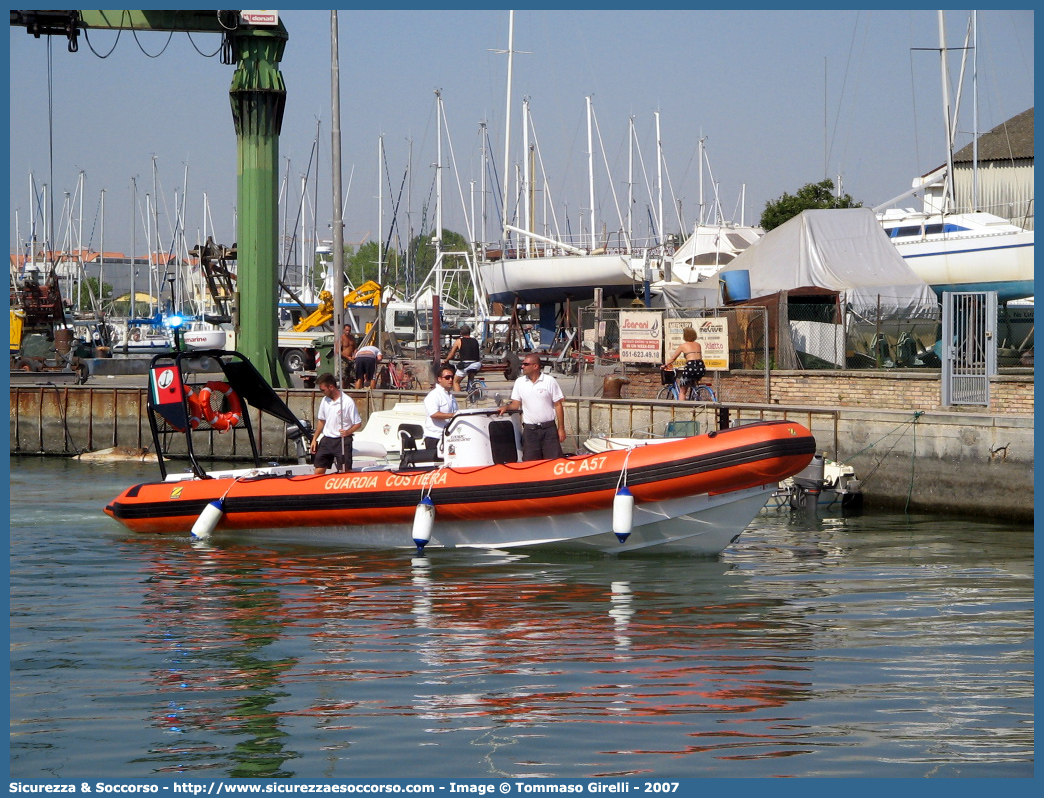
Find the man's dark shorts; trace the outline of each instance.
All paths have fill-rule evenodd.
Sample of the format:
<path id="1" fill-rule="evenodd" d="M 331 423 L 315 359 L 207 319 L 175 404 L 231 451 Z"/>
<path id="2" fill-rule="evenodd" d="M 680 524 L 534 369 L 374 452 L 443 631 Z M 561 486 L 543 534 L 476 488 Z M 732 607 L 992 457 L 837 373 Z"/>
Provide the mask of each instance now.
<path id="1" fill-rule="evenodd" d="M 376 373 L 376 365 L 377 361 L 375 357 L 365 355 L 361 356 L 357 355 L 355 359 L 355 370 L 356 380 L 362 379 L 367 383 L 371 382 L 374 378 Z"/>
<path id="2" fill-rule="evenodd" d="M 336 462 L 342 471 L 349 471 L 352 467 L 352 444 L 353 436 L 349 435 L 343 438 L 334 438 L 323 435 L 318 442 L 313 464 L 315 467 L 329 469 Z M 342 454 L 342 440 L 343 442 L 343 457 Z"/>

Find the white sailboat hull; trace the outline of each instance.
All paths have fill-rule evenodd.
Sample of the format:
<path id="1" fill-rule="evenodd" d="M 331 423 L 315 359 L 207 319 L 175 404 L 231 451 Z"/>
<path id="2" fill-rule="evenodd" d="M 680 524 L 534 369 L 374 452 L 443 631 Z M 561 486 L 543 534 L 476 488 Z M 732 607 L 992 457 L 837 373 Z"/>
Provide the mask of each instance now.
<path id="1" fill-rule="evenodd" d="M 937 292 L 956 291 L 997 290 L 1001 300 L 1014 299 L 1033 295 L 1034 243 L 1034 231 L 1021 231 L 970 236 L 927 238 L 923 240 L 896 243 L 897 250 L 911 268 Z"/>
<path id="2" fill-rule="evenodd" d="M 505 303 L 517 300 L 526 303 L 562 302 L 566 299 L 591 299 L 594 288 L 599 287 L 608 295 L 633 290 L 641 280 L 640 269 L 637 275 L 630 256 L 623 254 L 600 254 L 596 255 L 567 255 L 501 260 L 480 264 L 478 269 L 490 300 Z M 640 267 L 645 259 L 637 259 Z"/>

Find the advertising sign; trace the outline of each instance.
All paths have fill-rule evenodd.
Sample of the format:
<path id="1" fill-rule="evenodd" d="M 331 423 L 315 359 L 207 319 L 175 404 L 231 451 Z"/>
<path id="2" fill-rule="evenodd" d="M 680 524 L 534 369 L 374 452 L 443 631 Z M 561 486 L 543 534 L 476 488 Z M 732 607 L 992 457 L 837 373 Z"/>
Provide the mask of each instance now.
<path id="1" fill-rule="evenodd" d="M 683 330 L 688 327 L 693 327 L 696 333 L 697 341 L 701 344 L 704 362 L 708 371 L 715 370 L 727 371 L 729 367 L 728 326 L 727 318 L 686 319 L 671 318 L 665 320 L 665 357 L 674 352 L 683 341 Z M 674 368 L 682 368 L 684 364 L 684 357 L 679 357 L 674 364 Z"/>
<path id="2" fill-rule="evenodd" d="M 699 319 L 696 325 L 697 339 L 701 344 L 703 352 L 703 359 L 708 370 L 716 370 L 725 371 L 729 370 L 729 352 L 728 321 L 725 317 Z"/>
<path id="3" fill-rule="evenodd" d="M 256 26 L 278 26 L 278 11 L 268 10 L 243 10 L 239 12 L 241 20 L 244 24 Z"/>
<path id="4" fill-rule="evenodd" d="M 658 311 L 620 311 L 620 360 L 626 362 L 659 364 L 662 360 L 661 344 L 662 340 L 662 314 Z"/>

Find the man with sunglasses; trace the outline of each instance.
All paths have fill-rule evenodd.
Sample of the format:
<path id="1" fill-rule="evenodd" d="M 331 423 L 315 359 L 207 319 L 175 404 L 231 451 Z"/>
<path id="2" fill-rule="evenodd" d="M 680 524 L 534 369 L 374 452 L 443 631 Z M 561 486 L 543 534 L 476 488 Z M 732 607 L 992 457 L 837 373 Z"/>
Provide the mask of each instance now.
<path id="1" fill-rule="evenodd" d="M 514 383 L 510 402 L 500 407 L 499 414 L 522 408 L 523 436 L 523 461 L 564 457 L 561 445 L 566 436 L 564 420 L 564 395 L 555 378 L 543 372 L 541 360 L 537 354 L 527 352 L 521 364 L 522 375 Z"/>
<path id="2" fill-rule="evenodd" d="M 455 371 L 453 367 L 448 365 L 442 365 L 438 370 L 435 387 L 427 394 L 424 400 L 424 404 L 427 416 L 424 425 L 424 443 L 426 449 L 435 449 L 449 421 L 458 411 L 458 404 L 452 393 Z"/>

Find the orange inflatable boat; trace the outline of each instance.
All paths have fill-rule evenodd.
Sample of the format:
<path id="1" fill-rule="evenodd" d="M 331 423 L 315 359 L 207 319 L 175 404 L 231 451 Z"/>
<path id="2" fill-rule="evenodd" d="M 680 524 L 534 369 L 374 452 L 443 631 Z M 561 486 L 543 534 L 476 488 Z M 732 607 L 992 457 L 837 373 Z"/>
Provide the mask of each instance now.
<path id="1" fill-rule="evenodd" d="M 193 473 L 167 476 L 160 457 L 164 480 L 131 486 L 108 504 L 104 511 L 136 533 L 237 535 L 350 546 L 515 548 L 535 545 L 620 552 L 657 546 L 716 556 L 743 531 L 774 491 L 778 482 L 804 469 L 816 451 L 815 440 L 805 426 L 789 421 L 751 424 L 656 445 L 530 462 L 518 462 L 520 427 L 517 415 L 498 415 L 495 408 L 459 413 L 446 429 L 444 459 L 424 467 L 399 467 L 383 464 L 357 471 L 313 475 L 307 464 L 245 468 L 206 474 L 192 456 Z M 234 353 L 210 351 L 207 361 L 223 371 L 221 380 L 243 400 L 288 421 L 294 417 L 272 390 L 238 383 L 261 380 L 249 363 Z M 160 383 L 183 379 L 185 352 L 168 364 L 153 362 L 151 397 L 159 399 Z M 177 427 L 183 416 L 150 401 L 154 432 L 164 425 Z M 198 394 L 182 381 L 174 393 L 184 408 L 186 437 L 193 434 L 186 397 Z M 249 424 L 249 413 L 242 413 L 239 423 Z"/>

